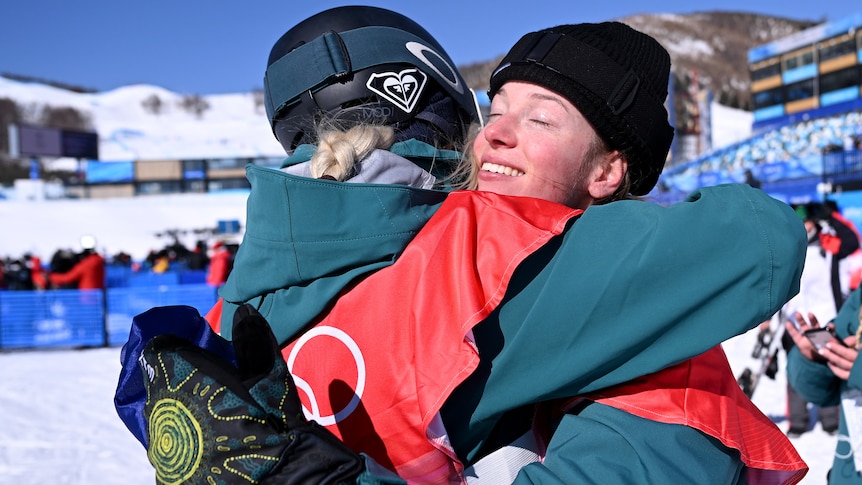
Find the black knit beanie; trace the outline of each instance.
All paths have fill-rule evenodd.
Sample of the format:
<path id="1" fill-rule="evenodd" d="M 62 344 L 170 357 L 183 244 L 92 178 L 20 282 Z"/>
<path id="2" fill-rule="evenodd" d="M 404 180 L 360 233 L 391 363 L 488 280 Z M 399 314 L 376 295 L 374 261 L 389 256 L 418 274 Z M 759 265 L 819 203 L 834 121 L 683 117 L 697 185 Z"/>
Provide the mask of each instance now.
<path id="1" fill-rule="evenodd" d="M 489 95 L 491 99 L 506 81 L 523 81 L 533 83 L 554 91 L 568 99 L 590 123 L 611 149 L 620 151 L 626 156 L 632 184 L 630 193 L 644 196 L 654 187 L 664 166 L 674 133 L 665 108 L 670 72 L 670 58 L 666 50 L 653 38 L 619 22 L 606 23 L 563 25 L 527 34 L 518 41 L 491 75 Z"/>

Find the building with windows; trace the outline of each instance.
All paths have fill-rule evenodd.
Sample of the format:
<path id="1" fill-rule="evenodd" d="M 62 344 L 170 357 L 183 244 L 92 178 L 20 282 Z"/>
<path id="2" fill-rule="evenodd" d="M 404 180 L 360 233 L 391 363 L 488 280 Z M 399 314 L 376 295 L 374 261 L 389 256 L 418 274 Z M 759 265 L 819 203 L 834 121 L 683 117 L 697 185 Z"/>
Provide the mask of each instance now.
<path id="1" fill-rule="evenodd" d="M 252 164 L 270 167 L 279 167 L 284 157 L 234 157 L 227 158 L 192 159 L 184 160 L 147 160 L 102 162 L 93 160 L 82 161 L 80 165 L 81 183 L 65 186 L 65 195 L 80 198 L 96 198 L 127 197 L 143 195 L 160 195 L 176 193 L 204 193 L 231 190 L 246 190 L 251 187 L 245 175 L 245 165 Z"/>
<path id="2" fill-rule="evenodd" d="M 845 112 L 862 109 L 862 17 L 861 13 L 835 21 L 822 24 L 750 50 L 748 56 L 754 112 L 753 129 L 755 133 L 813 118 L 819 118 Z"/>
<path id="3" fill-rule="evenodd" d="M 750 50 L 748 56 L 753 104 L 751 136 L 745 140 L 701 154 L 696 159 L 665 167 L 655 197 L 661 203 L 675 203 L 696 188 L 724 183 L 749 183 L 788 203 L 799 203 L 828 199 L 836 202 L 857 226 L 862 226 L 862 12 L 848 17 L 816 26 Z"/>

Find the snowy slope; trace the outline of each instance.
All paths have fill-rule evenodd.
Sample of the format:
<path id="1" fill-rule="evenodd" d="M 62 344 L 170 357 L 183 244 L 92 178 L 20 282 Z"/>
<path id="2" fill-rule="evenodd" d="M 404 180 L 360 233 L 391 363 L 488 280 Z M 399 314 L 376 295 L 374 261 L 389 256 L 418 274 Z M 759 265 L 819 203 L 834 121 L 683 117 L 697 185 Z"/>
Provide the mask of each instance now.
<path id="1" fill-rule="evenodd" d="M 253 92 L 202 96 L 209 107 L 200 117 L 182 108 L 183 96 L 152 85 L 132 85 L 101 93 L 77 93 L 40 84 L 19 82 L 0 77 L 0 98 L 10 98 L 24 109 L 24 122 L 36 123 L 41 109 L 46 106 L 75 108 L 91 119 L 100 139 L 99 153 L 101 161 L 154 160 L 166 160 L 187 158 L 281 156 L 284 152 L 271 133 L 262 104 L 257 106 Z M 146 110 L 143 104 L 154 96 L 160 100 L 162 107 L 157 115 Z"/>

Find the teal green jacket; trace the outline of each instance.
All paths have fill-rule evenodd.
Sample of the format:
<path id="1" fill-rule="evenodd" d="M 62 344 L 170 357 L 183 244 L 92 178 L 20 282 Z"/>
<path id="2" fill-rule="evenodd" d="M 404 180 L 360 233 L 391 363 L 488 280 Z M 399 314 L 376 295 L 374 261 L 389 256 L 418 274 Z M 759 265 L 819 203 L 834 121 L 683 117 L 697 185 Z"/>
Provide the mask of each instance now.
<path id="1" fill-rule="evenodd" d="M 363 275 L 391 264 L 445 200 L 447 191 L 426 190 L 400 185 L 343 183 L 290 175 L 280 171 L 249 165 L 246 170 L 252 188 L 247 203 L 246 230 L 229 278 L 219 291 L 223 304 L 221 334 L 229 339 L 233 313 L 238 305 L 247 302 L 261 303 L 263 315 L 276 317 L 275 334 L 281 344 L 289 341 L 316 316 L 350 283 Z M 461 156 L 456 152 L 435 150 L 427 144 L 411 140 L 394 144 L 390 151 L 425 166 L 431 165 L 433 160 L 451 160 Z M 303 144 L 284 164 L 293 165 L 307 161 L 313 153 L 313 147 Z"/>
<path id="2" fill-rule="evenodd" d="M 690 358 L 765 321 L 797 292 L 807 241 L 802 223 L 787 205 L 743 184 L 700 189 L 683 203 L 667 208 L 639 201 L 623 201 L 590 208 L 565 231 L 524 262 L 512 279 L 505 301 L 492 316 L 473 330 L 481 356 L 480 368 L 448 399 L 441 413 L 455 451 L 464 463 L 472 463 L 506 434 L 499 432 L 526 405 L 555 398 L 573 396 L 624 382 Z M 363 275 L 390 264 L 446 198 L 446 193 L 391 185 L 349 184 L 300 178 L 270 169 L 248 167 L 252 189 L 248 202 L 247 229 L 230 276 L 220 293 L 226 304 L 221 322 L 230 322 L 235 304 L 254 302 L 273 326 L 280 341 L 289 342 L 348 285 Z M 689 427 L 654 424 L 599 404 L 562 420 L 550 443 L 548 460 L 523 469 L 524 483 L 571 483 L 571 477 L 593 477 L 598 484 L 604 473 L 641 473 L 660 483 L 659 469 L 678 480 L 699 475 L 704 483 L 739 483 L 742 468 L 737 455 Z M 596 440 L 609 446 L 616 441 L 630 445 L 604 456 L 594 454 L 603 447 Z M 681 462 L 659 465 L 666 451 L 680 454 Z M 614 431 L 606 441 L 591 433 L 575 440 L 587 430 Z M 662 450 L 649 449 L 653 439 L 666 436 Z M 638 468 L 627 458 L 624 450 L 646 461 Z M 687 459 L 702 449 L 710 451 L 698 461 Z M 713 470 L 719 463 L 729 476 L 717 477 Z"/>
<path id="3" fill-rule="evenodd" d="M 848 381 L 839 379 L 825 364 L 808 360 L 799 351 L 795 345 L 788 353 L 787 373 L 789 382 L 807 401 L 820 406 L 832 406 L 841 404 L 842 394 L 852 391 L 862 391 L 862 364 L 858 358 L 852 367 Z M 857 472 L 854 463 L 854 451 L 850 445 L 847 420 L 844 407 L 842 406 L 839 423 L 837 446 L 828 483 L 836 485 L 851 484 L 862 484 L 862 473 Z M 862 287 L 852 292 L 833 321 L 837 336 L 842 339 L 856 334 L 860 323 L 860 297 L 862 297 Z M 862 430 L 856 430 L 857 435 Z"/>
<path id="4" fill-rule="evenodd" d="M 718 440 L 687 426 L 661 423 L 635 416 L 608 406 L 593 403 L 577 415 L 567 414 L 556 428 L 543 463 L 534 463 L 522 468 L 514 483 L 523 484 L 747 484 L 746 470 L 737 451 L 724 446 Z"/>

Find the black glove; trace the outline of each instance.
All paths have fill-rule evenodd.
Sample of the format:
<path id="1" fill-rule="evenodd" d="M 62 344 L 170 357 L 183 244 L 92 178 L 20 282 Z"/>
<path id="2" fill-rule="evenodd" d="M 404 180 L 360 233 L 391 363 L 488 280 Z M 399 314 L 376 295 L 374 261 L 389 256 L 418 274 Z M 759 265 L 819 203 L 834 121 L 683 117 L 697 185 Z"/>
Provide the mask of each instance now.
<path id="1" fill-rule="evenodd" d="M 324 428 L 304 418 L 294 383 L 268 323 L 252 306 L 244 305 L 237 310 L 234 317 L 233 342 L 237 363 L 237 368 L 215 354 L 173 335 L 161 335 L 152 339 L 143 351 L 141 364 L 147 389 L 147 399 L 144 409 L 148 426 L 148 458 L 155 468 L 157 483 L 232 484 L 242 483 L 279 484 L 323 484 L 352 483 L 363 470 L 363 460 Z"/>

